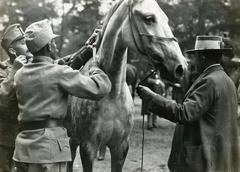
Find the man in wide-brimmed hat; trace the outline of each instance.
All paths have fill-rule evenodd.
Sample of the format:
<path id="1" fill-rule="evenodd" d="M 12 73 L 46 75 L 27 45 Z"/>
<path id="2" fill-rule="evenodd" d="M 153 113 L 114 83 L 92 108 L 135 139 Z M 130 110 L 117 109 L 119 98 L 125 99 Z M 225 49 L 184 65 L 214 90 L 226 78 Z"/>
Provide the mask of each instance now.
<path id="1" fill-rule="evenodd" d="M 103 71 L 98 68 L 99 63 L 96 61 L 92 61 L 89 67 L 89 76 L 83 76 L 78 70 L 74 70 L 70 67 L 66 65 L 58 65 L 54 63 L 57 46 L 54 39 L 58 36 L 53 33 L 49 20 L 45 19 L 31 24 L 25 31 L 27 36 L 26 44 L 29 50 L 34 56 L 32 63 L 24 65 L 16 74 L 14 78 L 19 109 L 18 119 L 21 131 L 17 136 L 15 144 L 15 149 L 13 157 L 17 171 L 26 172 L 62 172 L 66 171 L 66 162 L 72 160 L 71 157 L 70 147 L 66 129 L 62 126 L 62 121 L 65 117 L 67 113 L 68 99 L 69 94 L 82 98 L 98 101 L 107 95 L 111 89 L 111 83 L 108 77 Z"/>
<path id="2" fill-rule="evenodd" d="M 136 90 L 142 99 L 149 99 L 151 102 L 149 110 L 157 114 L 161 117 L 165 118 L 177 124 L 174 135 L 172 144 L 172 148 L 168 163 L 169 169 L 175 172 L 191 171 L 191 172 L 240 171 L 239 164 L 239 147 L 237 121 L 237 105 L 238 103 L 235 85 L 225 72 L 220 64 L 219 64 L 224 51 L 229 51 L 230 49 L 225 48 L 221 37 L 215 36 L 198 36 L 195 45 L 195 49 L 188 50 L 187 53 L 195 54 L 196 68 L 200 75 L 187 92 L 185 96 L 182 104 L 178 104 L 160 95 L 156 94 L 146 87 L 141 86 Z"/>
<path id="3" fill-rule="evenodd" d="M 10 172 L 13 168 L 13 164 L 12 157 L 15 143 L 15 139 L 17 135 L 18 131 L 18 121 L 17 123 L 18 107 L 17 102 L 15 94 L 15 90 L 13 85 L 14 79 L 14 75 L 18 69 L 22 67 L 23 64 L 27 62 L 28 59 L 32 57 L 32 54 L 28 50 L 25 41 L 26 41 L 24 32 L 22 30 L 20 24 L 13 24 L 7 27 L 2 37 L 1 45 L 8 55 L 9 58 L 7 60 L 0 62 L 0 171 L 6 172 Z"/>

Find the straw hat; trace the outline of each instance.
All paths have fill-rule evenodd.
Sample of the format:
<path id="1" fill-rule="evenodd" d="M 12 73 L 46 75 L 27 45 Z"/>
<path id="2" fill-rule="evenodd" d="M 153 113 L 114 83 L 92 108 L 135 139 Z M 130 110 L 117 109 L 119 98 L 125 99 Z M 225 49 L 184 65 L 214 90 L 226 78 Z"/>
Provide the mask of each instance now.
<path id="1" fill-rule="evenodd" d="M 54 35 L 50 24 L 50 22 L 48 19 L 44 19 L 46 20 L 43 20 L 33 23 L 29 26 L 27 28 L 25 32 L 27 36 L 26 43 L 26 44 L 28 48 L 31 53 L 35 53 L 36 52 L 42 48 L 46 45 L 53 39 L 59 36 L 55 34 Z"/>
<path id="2" fill-rule="evenodd" d="M 228 51 L 232 49 L 230 48 L 224 48 L 224 42 L 222 41 L 222 37 L 218 36 L 197 36 L 195 44 L 195 48 L 190 50 L 187 50 L 186 53 L 191 54 L 195 53 L 195 51 Z"/>
<path id="3" fill-rule="evenodd" d="M 8 49 L 11 44 L 16 41 L 20 39 L 24 38 L 24 33 L 20 25 L 21 24 L 12 24 L 14 25 L 10 25 L 6 30 L 3 35 L 1 45 L 6 52 L 8 52 Z"/>

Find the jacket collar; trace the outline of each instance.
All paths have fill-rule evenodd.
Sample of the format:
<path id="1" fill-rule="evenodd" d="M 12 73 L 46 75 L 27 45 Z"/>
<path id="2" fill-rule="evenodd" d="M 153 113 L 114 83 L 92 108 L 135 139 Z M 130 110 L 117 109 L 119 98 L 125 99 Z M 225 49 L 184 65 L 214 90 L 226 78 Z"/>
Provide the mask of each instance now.
<path id="1" fill-rule="evenodd" d="M 212 65 L 205 69 L 203 73 L 198 77 L 189 89 L 185 95 L 184 98 L 185 99 L 188 95 L 194 88 L 197 83 L 204 77 L 210 73 L 212 73 L 214 71 L 219 70 L 223 70 L 223 67 L 219 64 L 215 64 L 217 65 Z"/>
<path id="2" fill-rule="evenodd" d="M 54 62 L 54 61 L 51 57 L 45 56 L 34 56 L 33 59 L 32 63 L 42 63 L 40 62 L 44 63 L 53 64 Z"/>
<path id="3" fill-rule="evenodd" d="M 221 67 L 221 65 L 219 64 L 214 64 L 212 65 L 211 65 L 204 70 L 203 73 L 207 71 L 209 69 L 216 67 L 216 66 Z"/>

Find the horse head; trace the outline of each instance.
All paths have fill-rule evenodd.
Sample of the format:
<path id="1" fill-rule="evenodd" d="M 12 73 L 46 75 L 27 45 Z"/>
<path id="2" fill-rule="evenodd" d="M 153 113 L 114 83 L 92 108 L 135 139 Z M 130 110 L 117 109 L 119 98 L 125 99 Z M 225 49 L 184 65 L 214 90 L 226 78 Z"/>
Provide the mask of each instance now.
<path id="1" fill-rule="evenodd" d="M 185 58 L 183 56 L 176 38 L 174 37 L 172 32 L 168 24 L 168 18 L 161 8 L 159 6 L 155 0 L 128 0 L 128 19 L 125 23 L 124 27 L 122 27 L 122 34 L 123 40 L 127 45 L 131 49 L 147 56 L 154 64 L 157 69 L 160 70 L 161 76 L 162 78 L 170 80 L 178 79 L 183 73 L 186 68 L 187 70 L 187 64 Z"/>

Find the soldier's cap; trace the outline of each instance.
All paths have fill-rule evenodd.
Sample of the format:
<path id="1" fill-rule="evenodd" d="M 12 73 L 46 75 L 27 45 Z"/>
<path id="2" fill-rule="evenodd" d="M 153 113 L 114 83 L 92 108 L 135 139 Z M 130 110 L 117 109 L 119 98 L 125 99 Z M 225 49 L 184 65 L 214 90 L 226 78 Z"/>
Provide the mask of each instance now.
<path id="1" fill-rule="evenodd" d="M 3 49 L 7 52 L 8 52 L 8 49 L 12 43 L 16 42 L 16 41 L 21 39 L 25 37 L 25 34 L 22 29 L 20 25 L 20 24 L 16 23 L 18 24 L 13 24 L 7 27 L 7 28 L 4 33 L 2 37 L 2 40 L 1 45 Z"/>
<path id="2" fill-rule="evenodd" d="M 44 20 L 39 21 L 31 24 L 31 25 L 27 27 L 25 32 L 26 34 L 26 44 L 28 48 L 28 49 L 31 53 L 35 53 L 36 52 L 45 46 L 53 39 L 59 36 L 55 34 L 54 34 L 51 27 L 50 22 L 48 19 L 44 19 Z"/>
<path id="3" fill-rule="evenodd" d="M 191 54 L 195 53 L 197 51 L 228 51 L 232 49 L 233 48 L 224 48 L 224 42 L 222 41 L 222 37 L 218 36 L 197 36 L 195 44 L 195 48 L 190 50 L 187 50 L 186 53 Z"/>

